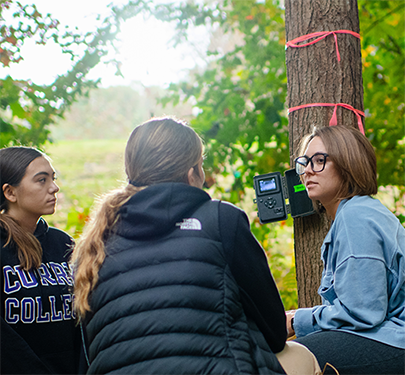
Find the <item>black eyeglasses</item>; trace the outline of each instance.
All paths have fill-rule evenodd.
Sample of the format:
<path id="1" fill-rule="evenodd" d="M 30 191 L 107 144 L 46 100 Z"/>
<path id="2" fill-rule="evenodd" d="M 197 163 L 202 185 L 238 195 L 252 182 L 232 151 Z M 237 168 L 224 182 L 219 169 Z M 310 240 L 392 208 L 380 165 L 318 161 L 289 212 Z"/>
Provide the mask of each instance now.
<path id="1" fill-rule="evenodd" d="M 321 172 L 325 169 L 326 159 L 329 155 L 325 153 L 316 153 L 311 157 L 306 156 L 306 155 L 298 157 L 294 160 L 296 173 L 300 175 L 304 174 L 305 170 L 305 169 L 310 162 L 312 170 L 315 173 Z"/>

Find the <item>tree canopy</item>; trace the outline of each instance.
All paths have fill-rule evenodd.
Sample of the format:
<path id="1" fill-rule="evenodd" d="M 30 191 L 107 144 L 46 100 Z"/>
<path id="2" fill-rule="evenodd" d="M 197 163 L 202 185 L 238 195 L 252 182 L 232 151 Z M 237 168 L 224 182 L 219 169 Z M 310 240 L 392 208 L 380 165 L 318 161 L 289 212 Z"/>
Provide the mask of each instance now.
<path id="1" fill-rule="evenodd" d="M 55 122 L 58 117 L 62 117 L 67 108 L 82 95 L 87 95 L 90 89 L 96 88 L 99 82 L 87 79 L 88 74 L 92 68 L 102 61 L 106 62 L 108 53 L 113 49 L 116 38 L 120 31 L 120 26 L 123 21 L 136 15 L 143 11 L 145 6 L 143 1 L 131 2 L 121 7 L 111 7 L 109 15 L 100 21 L 100 25 L 96 30 L 88 32 L 82 32 L 76 28 L 70 29 L 63 29 L 59 27 L 59 22 L 49 14 L 40 13 L 35 4 L 25 5 L 13 0 L 0 0 L 0 16 L 2 21 L 0 25 L 1 36 L 0 43 L 0 64 L 6 67 L 19 62 L 24 58 L 21 54 L 21 47 L 27 39 L 31 39 L 40 45 L 45 44 L 51 40 L 60 46 L 62 52 L 70 56 L 72 63 L 71 69 L 67 72 L 58 76 L 51 85 L 39 85 L 29 80 L 16 80 L 9 76 L 0 80 L 0 109 L 1 113 L 0 124 L 1 129 L 0 138 L 0 146 L 19 144 L 40 146 L 49 138 L 49 125 Z M 110 63 L 116 64 L 119 75 L 119 62 L 110 59 Z"/>
<path id="2" fill-rule="evenodd" d="M 155 5 L 149 0 L 130 1 L 121 7 L 111 5 L 109 16 L 100 22 L 100 27 L 92 32 L 81 33 L 78 29 L 60 31 L 58 22 L 49 14 L 41 14 L 35 5 L 23 6 L 15 0 L 0 0 L 0 9 L 5 21 L 7 12 L 12 12 L 13 23 L 1 23 L 0 60 L 3 67 L 21 62 L 21 47 L 27 38 L 31 38 L 41 45 L 53 39 L 72 60 L 72 69 L 60 76 L 50 85 L 38 85 L 30 81 L 15 80 L 9 76 L 0 80 L 0 96 L 1 124 L 0 145 L 6 145 L 18 143 L 40 145 L 44 143 L 49 135 L 48 127 L 78 98 L 97 86 L 98 82 L 86 79 L 88 72 L 101 61 L 105 61 L 119 33 L 122 22 L 140 13 L 176 24 L 179 43 L 186 39 L 189 25 L 210 25 L 218 33 L 234 35 L 236 41 L 217 47 L 212 44 L 206 54 L 212 62 L 205 70 L 192 76 L 185 82 L 170 85 L 171 94 L 162 103 L 193 100 L 200 112 L 191 123 L 204 134 L 209 151 L 207 164 L 216 172 L 223 172 L 230 165 L 235 178 L 233 186 L 233 201 L 237 201 L 245 186 L 251 186 L 253 174 L 274 170 L 282 171 L 287 168 L 288 138 L 285 102 L 286 93 L 284 12 L 278 1 L 235 1 L 161 4 Z M 404 140 L 405 54 L 405 3 L 394 1 L 377 1 L 358 0 L 362 42 L 364 97 L 366 116 L 366 134 L 376 148 L 379 165 L 379 181 L 381 185 L 404 185 Z M 119 62 L 113 61 L 116 65 L 119 75 Z"/>
<path id="3" fill-rule="evenodd" d="M 231 164 L 240 157 L 244 162 L 237 167 L 234 187 L 238 190 L 239 179 L 243 179 L 244 184 L 252 181 L 252 166 L 255 174 L 275 170 L 284 170 L 288 159 L 286 147 L 287 142 L 285 97 L 286 93 L 285 62 L 284 46 L 285 42 L 283 11 L 277 1 L 262 2 L 248 1 L 230 1 L 216 7 L 222 13 L 221 28 L 229 32 L 239 33 L 241 40 L 230 52 L 223 54 L 217 51 L 206 51 L 219 57 L 210 67 L 190 81 L 172 85 L 172 100 L 195 98 L 200 111 L 192 125 L 202 130 L 212 152 L 212 166 L 222 165 L 231 157 Z M 379 168 L 379 185 L 404 185 L 404 130 L 405 66 L 404 62 L 405 32 L 405 3 L 394 1 L 375 2 L 359 0 L 360 33 L 362 37 L 362 51 L 366 134 L 373 144 L 377 152 Z"/>

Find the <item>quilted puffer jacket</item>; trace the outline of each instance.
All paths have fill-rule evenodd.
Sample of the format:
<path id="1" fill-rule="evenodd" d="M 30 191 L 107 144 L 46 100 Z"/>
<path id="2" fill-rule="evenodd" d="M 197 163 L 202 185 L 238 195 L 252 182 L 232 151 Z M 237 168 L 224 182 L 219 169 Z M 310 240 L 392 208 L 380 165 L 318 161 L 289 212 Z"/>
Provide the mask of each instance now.
<path id="1" fill-rule="evenodd" d="M 91 297 L 92 313 L 87 323 L 90 346 L 90 374 L 102 373 L 141 374 L 279 374 L 284 373 L 268 343 L 251 314 L 246 314 L 242 303 L 241 290 L 230 268 L 230 255 L 224 251 L 219 222 L 219 212 L 225 203 L 214 201 L 202 190 L 183 184 L 167 183 L 152 186 L 136 194 L 120 211 L 120 220 L 114 233 L 106 243 L 106 259 L 100 270 L 98 283 Z M 285 314 L 278 296 L 274 301 L 275 309 L 274 323 L 283 327 L 275 328 L 275 347 L 281 350 L 285 344 L 285 320 L 280 317 Z M 228 204 L 226 209 L 236 215 L 245 215 L 242 211 Z M 249 249 L 245 249 L 247 258 Z"/>

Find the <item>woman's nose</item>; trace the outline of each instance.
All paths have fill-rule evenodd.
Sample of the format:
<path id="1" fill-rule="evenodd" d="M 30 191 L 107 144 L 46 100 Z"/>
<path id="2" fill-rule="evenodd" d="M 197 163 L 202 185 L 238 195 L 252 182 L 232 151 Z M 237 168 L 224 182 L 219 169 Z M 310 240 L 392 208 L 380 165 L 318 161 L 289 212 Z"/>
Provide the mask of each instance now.
<path id="1" fill-rule="evenodd" d="M 309 163 L 305 166 L 304 170 L 304 174 L 313 174 L 313 171 L 311 163 Z"/>
<path id="2" fill-rule="evenodd" d="M 57 186 L 56 182 L 53 181 L 50 187 L 51 192 L 53 193 L 57 193 L 60 189 L 58 185 Z"/>

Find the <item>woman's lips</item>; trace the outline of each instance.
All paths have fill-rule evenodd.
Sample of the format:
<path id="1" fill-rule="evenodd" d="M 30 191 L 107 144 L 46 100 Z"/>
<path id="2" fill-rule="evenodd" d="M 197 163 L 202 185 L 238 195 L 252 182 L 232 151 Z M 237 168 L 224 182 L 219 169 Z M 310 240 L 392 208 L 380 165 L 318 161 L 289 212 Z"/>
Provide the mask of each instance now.
<path id="1" fill-rule="evenodd" d="M 307 181 L 305 185 L 307 188 L 316 184 L 315 182 L 311 181 Z"/>

